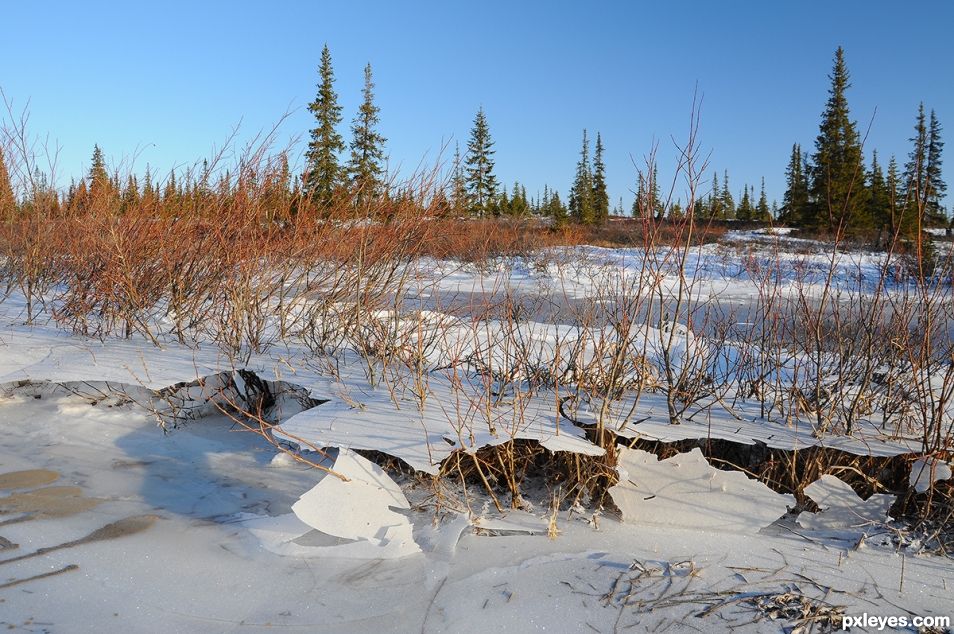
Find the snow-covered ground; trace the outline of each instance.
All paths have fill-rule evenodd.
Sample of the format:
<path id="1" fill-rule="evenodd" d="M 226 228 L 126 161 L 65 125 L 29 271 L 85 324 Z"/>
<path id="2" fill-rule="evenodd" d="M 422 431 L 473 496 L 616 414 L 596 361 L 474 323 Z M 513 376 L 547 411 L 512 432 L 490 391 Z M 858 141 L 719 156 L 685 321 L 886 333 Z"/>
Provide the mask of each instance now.
<path id="1" fill-rule="evenodd" d="M 473 297 L 561 298 L 560 310 L 578 301 L 623 295 L 650 270 L 667 303 L 688 274 L 692 300 L 757 302 L 762 270 L 772 269 L 779 292 L 808 296 L 824 286 L 832 258 L 784 236 L 739 236 L 689 252 L 683 267 L 671 268 L 668 254 L 634 250 L 558 249 L 535 261 L 503 261 L 487 270 L 445 261 L 415 263 L 413 295 L 422 303 L 402 314 L 386 310 L 365 314 L 364 344 L 386 332 L 399 333 L 398 370 L 369 363 L 346 346 L 332 363 L 299 341 L 281 340 L 257 353 L 227 354 L 201 339 L 186 346 L 163 334 L 160 347 L 141 338 L 92 340 L 66 333 L 45 317 L 26 327 L 21 303 L 13 293 L 0 308 L 0 626 L 27 631 L 459 631 L 712 630 L 774 631 L 797 627 L 822 631 L 845 616 L 954 616 L 951 561 L 898 534 L 887 516 L 890 495 L 862 500 L 835 476 L 825 475 L 805 491 L 821 512 L 793 515 L 794 497 L 773 491 L 743 473 L 714 470 L 698 450 L 663 460 L 640 450 L 622 449 L 607 508 L 558 500 L 561 491 L 530 481 L 521 510 L 498 511 L 485 491 L 448 477 L 448 458 L 520 438 L 555 454 L 598 457 L 606 453 L 579 424 L 604 425 L 620 438 L 651 440 L 717 439 L 790 451 L 818 445 L 862 456 L 913 455 L 923 448 L 916 430 L 887 429 L 873 416 L 860 420 L 852 435 L 820 433 L 809 421 L 767 414 L 759 402 L 712 392 L 689 403 L 673 425 L 665 395 L 650 388 L 605 403 L 580 397 L 573 382 L 601 360 L 601 343 L 616 335 L 598 319 L 584 325 L 463 311 Z M 626 386 L 657 379 L 665 364 L 678 372 L 700 365 L 725 377 L 737 371 L 735 347 L 661 318 L 634 329 L 624 358 L 641 358 L 648 366 L 626 366 Z M 225 399 L 251 403 L 254 377 L 281 391 L 269 415 L 282 424 L 260 436 L 237 425 L 222 412 Z M 834 276 L 854 292 L 876 292 L 884 264 L 875 253 L 839 255 Z M 948 464 L 925 457 L 910 483 L 919 491 L 951 474 Z M 544 362 L 564 355 L 568 345 L 578 353 L 573 373 Z M 405 469 L 385 471 L 360 450 L 398 459 Z M 546 371 L 560 376 L 530 389 L 524 377 Z M 782 362 L 771 379 L 791 382 L 798 369 Z"/>
<path id="2" fill-rule="evenodd" d="M 556 536 L 548 539 L 549 512 L 516 512 L 495 530 L 496 514 L 485 512 L 485 521 L 460 521 L 450 510 L 437 511 L 425 484 L 409 479 L 402 483 L 413 504 L 379 508 L 373 486 L 297 501 L 315 485 L 333 478 L 287 460 L 257 435 L 234 430 L 223 417 L 210 417 L 164 436 L 149 414 L 133 404 L 92 400 L 60 388 L 32 386 L 15 389 L 0 404 L 4 433 L 0 442 L 2 472 L 45 469 L 56 476 L 43 486 L 4 489 L 0 505 L 24 491 L 60 486 L 76 487 L 71 496 L 95 500 L 95 507 L 72 515 L 41 517 L 0 527 L 0 535 L 20 547 L 0 551 L 5 559 L 79 538 L 105 525 L 126 518 L 154 515 L 158 518 L 139 532 L 72 547 L 3 566 L 0 585 L 77 566 L 55 575 L 0 589 L 0 624 L 14 631 L 90 632 L 383 631 L 615 631 L 635 626 L 648 629 L 773 631 L 802 622 L 803 616 L 862 615 L 951 615 L 954 611 L 949 559 L 898 554 L 889 534 L 863 518 L 848 528 L 810 530 L 788 520 L 775 522 L 791 501 L 736 473 L 712 472 L 699 457 L 676 460 L 665 470 L 647 468 L 644 456 L 625 460 L 632 507 L 623 501 L 624 521 L 587 512 L 560 511 L 555 519 Z M 412 544 L 397 550 L 351 549 L 356 542 L 312 529 L 307 520 L 354 535 L 367 533 L 369 519 L 413 526 Z"/>

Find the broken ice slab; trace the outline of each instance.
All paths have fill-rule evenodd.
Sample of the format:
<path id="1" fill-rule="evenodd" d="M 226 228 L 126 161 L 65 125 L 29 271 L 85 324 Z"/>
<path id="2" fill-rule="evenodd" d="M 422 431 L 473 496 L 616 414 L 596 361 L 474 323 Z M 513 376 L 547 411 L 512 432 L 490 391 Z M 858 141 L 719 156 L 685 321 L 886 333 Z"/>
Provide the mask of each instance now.
<path id="1" fill-rule="evenodd" d="M 709 464 L 699 448 L 661 461 L 653 454 L 640 450 L 622 450 L 619 461 L 620 482 L 609 490 L 611 497 L 621 512 L 623 523 L 660 525 L 678 528 L 715 530 L 753 534 L 780 518 L 795 501 L 791 495 L 776 493 L 763 484 L 737 471 L 728 472 L 716 469 Z"/>
<path id="2" fill-rule="evenodd" d="M 834 530 L 860 527 L 875 522 L 884 522 L 887 518 L 887 514 L 895 499 L 893 495 L 876 494 L 863 501 L 849 485 L 837 477 L 826 474 L 806 487 L 804 493 L 819 506 L 819 513 L 803 513 L 799 515 L 797 521 L 799 525 L 810 530 Z"/>

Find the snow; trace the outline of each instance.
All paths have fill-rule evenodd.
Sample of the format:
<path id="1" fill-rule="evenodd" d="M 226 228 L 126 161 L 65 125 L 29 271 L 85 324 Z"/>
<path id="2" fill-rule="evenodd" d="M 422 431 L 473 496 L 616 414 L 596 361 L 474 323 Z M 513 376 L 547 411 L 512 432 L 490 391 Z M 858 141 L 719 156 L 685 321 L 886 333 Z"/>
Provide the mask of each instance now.
<path id="1" fill-rule="evenodd" d="M 53 485 L 79 487 L 85 497 L 101 500 L 97 508 L 65 518 L 40 519 L 0 527 L 0 534 L 20 547 L 3 558 L 76 539 L 114 521 L 153 513 L 160 518 L 142 532 L 56 552 L 0 567 L 0 583 L 75 566 L 79 569 L 0 590 L 0 626 L 54 631 L 209 632 L 277 629 L 364 632 L 397 631 L 564 631 L 590 625 L 601 632 L 635 625 L 663 629 L 685 620 L 700 629 L 722 628 L 727 618 L 742 631 L 763 631 L 769 624 L 744 603 L 726 605 L 708 616 L 698 614 L 738 592 L 788 592 L 796 585 L 805 596 L 845 608 L 848 614 L 883 613 L 951 614 L 954 604 L 941 560 L 933 557 L 906 557 L 903 590 L 897 589 L 902 559 L 870 538 L 868 547 L 852 550 L 821 535 L 806 539 L 783 530 L 777 534 L 752 532 L 760 522 L 746 522 L 747 531 L 732 531 L 730 522 L 708 529 L 647 515 L 625 524 L 606 516 L 597 529 L 578 514 L 561 511 L 556 518 L 559 537 L 505 530 L 474 533 L 466 516 L 435 521 L 434 508 L 399 508 L 411 524 L 422 551 L 395 559 L 345 549 L 361 542 L 322 540 L 291 511 L 306 491 L 338 479 L 296 463 L 274 463 L 277 450 L 257 435 L 234 430 L 227 418 L 211 415 L 165 435 L 147 410 L 131 402 L 91 401 L 66 389 L 42 385 L 12 389 L 0 403 L 0 472 L 43 469 L 60 477 L 20 480 L 20 492 Z M 706 476 L 693 482 L 707 490 L 694 503 L 722 501 L 724 517 L 745 514 L 747 501 Z M 496 517 L 485 512 L 488 526 L 545 525 L 549 510 Z M 709 470 L 689 454 L 670 461 L 669 471 Z M 376 494 L 391 509 L 394 489 L 386 480 Z M 358 459 L 349 458 L 357 474 L 379 481 Z"/>
<path id="2" fill-rule="evenodd" d="M 296 340 L 275 343 L 259 353 L 226 354 L 205 340 L 180 344 L 157 328 L 159 347 L 139 338 L 95 340 L 67 334 L 49 320 L 27 327 L 15 292 L 0 308 L 0 627 L 53 631 L 231 631 L 278 629 L 314 631 L 480 631 L 674 629 L 776 630 L 756 598 L 792 598 L 850 613 L 954 614 L 949 559 L 903 550 L 884 523 L 892 496 L 876 495 L 863 501 L 843 482 L 827 474 L 805 489 L 821 511 L 792 518 L 793 496 L 780 494 L 740 472 L 715 469 L 698 449 L 663 460 L 638 449 L 619 450 L 619 483 L 609 491 L 615 508 L 549 507 L 556 490 L 539 490 L 532 503 L 498 512 L 479 488 L 463 486 L 445 471 L 447 457 L 521 439 L 556 453 L 592 457 L 606 453 L 558 409 L 562 401 L 576 421 L 596 427 L 599 422 L 622 439 L 670 442 L 711 438 L 790 451 L 820 446 L 866 456 L 920 455 L 922 436 L 887 430 L 875 416 L 860 419 L 853 435 L 819 434 L 808 421 L 779 417 L 752 400 L 705 397 L 687 408 L 676 425 L 669 419 L 665 394 L 651 389 L 606 404 L 575 397 L 574 384 L 529 389 L 525 374 L 545 368 L 557 351 L 578 343 L 579 363 L 594 362 L 597 340 L 612 337 L 611 328 L 596 322 L 580 328 L 554 313 L 512 323 L 442 306 L 440 298 L 509 292 L 570 302 L 641 280 L 647 257 L 665 263 L 673 253 L 587 247 L 551 250 L 542 261 L 504 260 L 482 270 L 455 262 L 416 262 L 420 311 L 377 311 L 367 317 L 401 334 L 401 353 L 421 348 L 421 370 L 374 367 L 375 379 L 352 348 L 333 368 Z M 814 243 L 775 232 L 733 232 L 728 243 L 695 248 L 686 257 L 692 297 L 748 306 L 756 303 L 758 275 L 777 275 L 782 293 L 815 293 L 831 261 Z M 719 355 L 712 336 L 680 323 L 662 321 L 635 330 L 630 352 L 644 353 L 648 374 L 659 371 L 664 340 L 675 332 L 671 353 L 676 370 L 702 364 L 729 375 L 738 352 L 730 344 Z M 282 387 L 270 441 L 233 424 L 221 407 L 254 391 L 256 377 Z M 836 273 L 849 288 L 871 293 L 885 263 L 881 255 L 855 252 L 836 256 Z M 5 559 L 73 541 L 128 518 L 149 518 L 137 530 L 3 564 Z M 949 463 L 921 456 L 914 464 L 910 484 L 917 492 L 952 475 Z M 363 450 L 396 459 L 404 472 L 384 472 Z M 677 287 L 679 274 L 667 264 L 659 269 L 664 294 Z M 515 364 L 506 347 L 517 343 L 528 352 L 526 364 Z M 415 396 L 415 380 L 426 384 L 425 397 Z M 310 467 L 295 456 L 320 463 L 327 471 Z"/>
<path id="3" fill-rule="evenodd" d="M 409 504 L 399 486 L 378 466 L 348 450 L 340 450 L 334 463 L 332 472 L 302 496 L 292 507 L 294 514 L 303 522 L 319 532 L 347 540 L 360 541 L 383 549 L 393 545 L 389 550 L 404 555 L 420 552 L 412 537 L 412 526 L 406 516 L 395 511 L 395 509 L 409 509 Z"/>
<path id="4" fill-rule="evenodd" d="M 828 530 L 870 526 L 885 522 L 888 518 L 888 512 L 895 500 L 894 496 L 882 494 L 874 494 L 867 500 L 862 500 L 850 486 L 835 476 L 826 474 L 805 488 L 805 494 L 819 506 L 818 514 L 802 513 L 797 520 L 801 526 L 814 530 Z"/>
<path id="5" fill-rule="evenodd" d="M 737 471 L 731 472 L 717 470 L 710 465 L 697 447 L 688 453 L 677 455 L 665 460 L 659 460 L 655 455 L 639 450 L 623 450 L 619 457 L 620 482 L 610 489 L 610 495 L 621 512 L 623 522 L 674 527 L 691 527 L 701 531 L 714 530 L 754 534 L 782 517 L 795 502 L 794 497 L 776 493 L 763 484 Z"/>
<path id="6" fill-rule="evenodd" d="M 913 463 L 909 480 L 910 486 L 914 487 L 917 492 L 922 493 L 928 490 L 933 482 L 944 480 L 948 480 L 952 478 L 952 469 L 951 464 L 942 460 L 932 457 L 920 457 Z"/>

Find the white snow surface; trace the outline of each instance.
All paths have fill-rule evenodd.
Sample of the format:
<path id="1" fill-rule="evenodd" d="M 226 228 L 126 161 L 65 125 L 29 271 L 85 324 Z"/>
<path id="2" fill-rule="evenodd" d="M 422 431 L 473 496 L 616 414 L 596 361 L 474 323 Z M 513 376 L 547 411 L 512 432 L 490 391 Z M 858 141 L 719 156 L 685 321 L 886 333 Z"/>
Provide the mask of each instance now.
<path id="1" fill-rule="evenodd" d="M 950 463 L 933 457 L 921 457 L 916 460 L 913 465 L 909 480 L 910 486 L 914 487 L 917 492 L 922 493 L 928 490 L 933 482 L 944 480 L 948 480 L 952 478 L 952 468 Z"/>
<path id="2" fill-rule="evenodd" d="M 0 305 L 0 475 L 35 469 L 55 471 L 53 486 L 74 486 L 96 503 L 90 510 L 58 517 L 0 514 L 0 547 L 0 626 L 13 630 L 66 632 L 403 631 L 441 632 L 625 630 L 710 631 L 731 622 L 735 631 L 778 631 L 779 625 L 746 603 L 746 593 L 797 593 L 846 613 L 954 615 L 949 558 L 899 555 L 890 533 L 880 528 L 885 500 L 862 501 L 827 476 L 809 488 L 823 511 L 813 517 L 781 518 L 793 501 L 738 473 L 713 469 L 698 450 L 666 460 L 635 450 L 621 452 L 622 479 L 611 494 L 622 514 L 538 508 L 496 513 L 479 491 L 468 491 L 469 509 L 417 476 L 394 480 L 352 450 L 369 449 L 398 458 L 422 474 L 435 474 L 446 456 L 518 438 L 536 440 L 550 450 L 598 456 L 603 450 L 556 410 L 561 391 L 529 395 L 438 369 L 450 354 L 474 357 L 491 375 L 509 372 L 498 345 L 506 323 L 487 319 L 482 342 L 458 318 L 435 311 L 394 322 L 413 331 L 414 321 L 443 329 L 444 340 L 426 354 L 428 398 L 422 403 L 380 381 L 371 388 L 359 363 L 345 363 L 336 374 L 316 363 L 301 346 L 285 342 L 260 354 L 228 355 L 205 343 L 185 346 L 163 336 L 159 347 L 137 338 L 93 340 L 67 334 L 48 321 L 27 328 L 15 295 Z M 810 426 L 763 419 L 753 403 L 707 403 L 670 425 L 663 397 L 646 392 L 629 417 L 626 398 L 609 411 L 610 428 L 623 437 L 666 441 L 715 437 L 794 450 L 819 444 L 865 455 L 892 455 L 920 449 L 917 440 L 887 434 L 864 420 L 853 437 L 815 436 Z M 275 435 L 301 445 L 340 448 L 324 466 L 339 471 L 348 481 L 287 459 L 259 436 L 238 430 L 212 407 L 201 408 L 194 421 L 167 434 L 157 426 L 150 390 L 218 376 L 212 388 L 186 387 L 179 398 L 200 403 L 224 385 L 222 375 L 242 384 L 239 368 L 265 379 L 287 381 L 326 403 L 284 418 Z M 488 272 L 452 263 L 422 262 L 421 295 L 492 292 L 504 286 L 574 298 L 594 293 L 593 275 L 608 268 L 631 280 L 646 252 L 590 248 L 558 250 L 543 268 L 509 264 Z M 810 286 L 828 264 L 827 257 L 784 235 L 738 234 L 736 246 L 712 245 L 693 250 L 688 261 L 696 296 L 743 303 L 754 298 L 752 269 L 740 266 L 739 254 L 771 263 L 765 248 L 807 249 L 787 256 L 777 273 L 790 285 L 798 274 Z M 76 546 L 5 564 L 4 560 L 79 538 L 117 519 L 155 513 L 159 521 L 142 533 Z M 519 339 L 544 356 L 571 333 L 562 325 L 523 321 Z M 866 288 L 883 264 L 876 254 L 842 254 L 838 273 Z M 692 363 L 710 350 L 706 340 L 678 324 L 677 364 Z M 917 491 L 951 471 L 939 462 L 911 477 Z M 639 342 L 654 361 L 662 332 L 647 327 Z M 0 490 L 1 504 L 38 488 Z M 595 414 L 583 403 L 575 415 L 591 423 Z"/>
<path id="3" fill-rule="evenodd" d="M 323 479 L 310 490 L 302 495 L 292 507 L 294 514 L 303 522 L 319 532 L 343 539 L 364 542 L 370 546 L 376 546 L 404 555 L 420 552 L 412 537 L 412 526 L 407 517 L 395 509 L 409 509 L 408 502 L 399 486 L 377 465 L 348 450 L 340 450 L 332 468 L 333 473 Z"/>
<path id="4" fill-rule="evenodd" d="M 473 533 L 464 517 L 435 520 L 434 506 L 404 509 L 422 551 L 396 560 L 347 549 L 360 542 L 322 538 L 291 512 L 303 493 L 332 477 L 300 465 L 274 462 L 275 449 L 253 434 L 235 431 L 227 420 L 210 416 L 164 436 L 147 412 L 130 403 L 97 401 L 68 390 L 47 385 L 19 387 L 0 400 L 0 472 L 47 468 L 60 475 L 54 485 L 70 484 L 100 502 L 92 511 L 54 519 L 38 519 L 0 526 L 0 534 L 20 548 L 0 551 L 0 560 L 71 540 L 119 519 L 153 512 L 161 519 L 139 534 L 73 547 L 0 567 L 0 585 L 76 565 L 79 569 L 0 589 L 0 626 L 15 630 L 66 632 L 230 632 L 241 631 L 382 632 L 578 631 L 581 623 L 602 632 L 624 627 L 719 630 L 729 618 L 741 632 L 777 631 L 781 625 L 739 600 L 703 617 L 701 612 L 724 599 L 755 592 L 782 594 L 793 591 L 850 613 L 951 615 L 954 601 L 949 590 L 949 561 L 931 557 L 906 557 L 903 589 L 899 590 L 901 562 L 888 538 L 870 534 L 859 549 L 850 541 L 807 533 L 810 540 L 789 531 L 751 532 L 647 521 L 623 524 L 607 515 L 597 524 L 575 512 L 559 512 L 557 539 L 505 530 L 527 525 L 532 515 L 542 527 L 548 512 L 487 519 L 502 530 Z M 716 486 L 713 496 L 743 513 L 745 501 Z M 405 492 L 421 500 L 420 485 L 405 483 Z M 24 492 L 4 489 L 0 498 Z"/>
<path id="5" fill-rule="evenodd" d="M 653 454 L 640 450 L 622 450 L 619 457 L 620 482 L 610 489 L 610 494 L 622 514 L 622 520 L 627 523 L 659 525 L 673 527 L 692 527 L 698 530 L 714 530 L 754 534 L 782 517 L 795 502 L 794 497 L 776 493 L 763 484 L 737 471 L 729 472 L 718 470 L 710 465 L 699 449 L 695 448 L 691 452 L 677 455 L 662 461 Z"/>
<path id="6" fill-rule="evenodd" d="M 894 496 L 883 494 L 875 494 L 863 501 L 847 483 L 834 476 L 827 474 L 805 488 L 805 494 L 819 506 L 819 513 L 803 513 L 799 515 L 798 522 L 801 526 L 815 530 L 833 530 L 858 527 L 862 528 L 884 522 L 888 517 L 888 511 L 895 500 Z"/>

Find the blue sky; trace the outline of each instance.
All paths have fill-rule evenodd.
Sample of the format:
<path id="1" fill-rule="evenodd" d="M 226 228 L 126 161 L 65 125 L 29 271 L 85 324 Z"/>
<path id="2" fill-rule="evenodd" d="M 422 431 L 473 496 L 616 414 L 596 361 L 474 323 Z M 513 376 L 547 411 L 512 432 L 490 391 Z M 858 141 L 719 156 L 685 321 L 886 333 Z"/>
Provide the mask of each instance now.
<path id="1" fill-rule="evenodd" d="M 833 51 L 844 45 L 853 84 L 847 98 L 862 131 L 874 117 L 865 149 L 877 148 L 885 163 L 891 153 L 904 161 L 919 100 L 936 110 L 948 141 L 954 128 L 954 3 L 820 2 L 529 2 L 515 3 L 275 2 L 169 3 L 21 2 L 3 6 L 0 85 L 17 110 L 29 102 L 31 133 L 59 143 L 59 181 L 84 174 L 94 143 L 99 143 L 113 165 L 134 155 L 138 172 L 148 164 L 162 172 L 209 155 L 239 122 L 242 140 L 272 126 L 289 108 L 293 111 L 280 130 L 281 143 L 307 133 L 311 120 L 305 106 L 314 97 L 321 47 L 327 42 L 332 53 L 346 132 L 359 101 L 364 64 L 371 62 L 391 164 L 407 172 L 437 160 L 442 144 L 465 143 L 477 108 L 484 106 L 496 144 L 497 176 L 506 185 L 519 178 L 533 195 L 546 183 L 565 194 L 573 174 L 583 128 L 603 134 L 611 199 L 630 205 L 636 170 L 656 140 L 661 177 L 670 178 L 675 155 L 671 138 L 685 139 L 694 89 L 702 96 L 700 145 L 710 155 L 710 171 L 728 169 L 734 192 L 765 177 L 770 200 L 783 196 L 785 168 L 793 141 L 811 147 L 825 101 Z M 954 158 L 948 156 L 944 177 L 953 183 Z"/>

